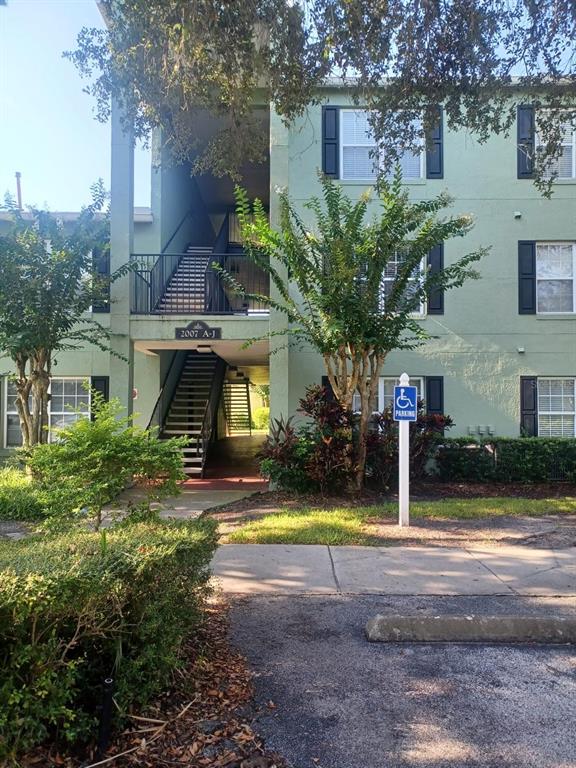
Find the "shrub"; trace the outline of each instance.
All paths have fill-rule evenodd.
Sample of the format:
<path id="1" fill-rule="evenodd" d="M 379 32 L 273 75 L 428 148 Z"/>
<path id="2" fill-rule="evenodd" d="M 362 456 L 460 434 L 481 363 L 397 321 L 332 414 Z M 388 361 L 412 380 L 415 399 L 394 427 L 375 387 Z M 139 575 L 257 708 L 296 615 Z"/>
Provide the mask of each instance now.
<path id="1" fill-rule="evenodd" d="M 294 428 L 291 420 L 275 420 L 260 455 L 261 461 L 260 469 L 262 474 L 268 477 L 280 487 L 298 492 L 319 491 L 339 492 L 345 490 L 353 479 L 355 468 L 352 426 L 354 417 L 335 400 L 328 400 L 324 387 L 315 386 L 307 388 L 305 397 L 300 400 L 300 412 L 309 417 L 309 421 Z"/>
<path id="2" fill-rule="evenodd" d="M 198 622 L 207 589 L 210 561 L 216 546 L 216 530 L 212 520 L 124 524 L 101 533 L 76 530 L 71 534 L 0 543 L 0 761 L 14 759 L 19 752 L 49 739 L 57 742 L 84 743 L 94 735 L 103 678 L 112 677 L 115 682 L 114 698 L 121 712 L 144 703 L 161 689 L 178 663 L 181 643 Z"/>
<path id="3" fill-rule="evenodd" d="M 444 480 L 473 480 L 481 482 L 505 482 L 533 483 L 563 480 L 576 481 L 576 439 L 556 438 L 495 438 L 489 441 L 478 442 L 467 438 L 443 441 L 436 455 L 436 463 L 439 475 Z"/>
<path id="4" fill-rule="evenodd" d="M 350 487 L 355 475 L 356 468 L 355 436 L 357 425 L 354 415 L 345 409 L 335 400 L 327 398 L 327 391 L 321 387 L 316 386 L 307 388 L 305 397 L 300 400 L 300 412 L 309 417 L 309 421 L 297 427 L 293 426 L 292 421 L 275 420 L 268 438 L 261 453 L 261 473 L 283 488 L 299 492 L 316 491 L 342 492 Z M 398 467 L 398 424 L 393 421 L 391 408 L 373 416 L 367 446 L 366 479 L 376 488 L 386 488 Z M 426 413 L 421 400 L 418 405 L 417 421 L 410 425 L 410 464 L 413 477 L 423 476 L 434 447 L 445 431 L 454 424 L 449 416 Z"/>
<path id="5" fill-rule="evenodd" d="M 268 406 L 265 406 L 254 409 L 252 413 L 253 429 L 264 430 L 269 428 L 270 410 Z"/>
<path id="6" fill-rule="evenodd" d="M 274 419 L 271 425 L 269 434 L 259 455 L 261 474 L 269 479 L 279 487 L 285 489 L 303 493 L 314 490 L 314 485 L 306 470 L 307 463 L 314 446 L 301 437 L 293 425 L 293 419 Z"/>
<path id="7" fill-rule="evenodd" d="M 33 521 L 42 518 L 45 512 L 45 500 L 36 484 L 21 470 L 11 467 L 0 468 L 0 520 L 12 520 Z"/>
<path id="8" fill-rule="evenodd" d="M 181 448 L 188 439 L 158 440 L 156 433 L 134 426 L 130 417 L 119 417 L 122 407 L 117 399 L 106 403 L 97 392 L 93 395 L 93 420 L 83 418 L 68 426 L 54 430 L 58 438 L 57 442 L 34 446 L 27 454 L 28 464 L 38 484 L 49 500 L 50 513 L 53 518 L 66 518 L 82 509 L 87 510 L 97 529 L 100 525 L 102 507 L 120 493 L 134 477 L 148 485 L 149 497 L 157 497 L 178 493 L 178 482 L 185 478 L 182 467 Z"/>
<path id="9" fill-rule="evenodd" d="M 347 489 L 353 480 L 356 470 L 355 452 L 353 441 L 353 428 L 354 418 L 352 412 L 345 409 L 337 400 L 328 398 L 326 388 L 319 386 L 307 387 L 305 397 L 300 400 L 300 412 L 309 417 L 310 421 L 304 424 L 301 429 L 301 436 L 313 447 L 306 463 L 306 473 L 323 494 L 329 489 L 332 492 L 339 492 Z"/>
<path id="10" fill-rule="evenodd" d="M 398 471 L 398 424 L 393 419 L 392 408 L 387 408 L 383 412 L 373 415 L 372 428 L 368 438 L 366 470 L 367 478 L 370 484 L 379 488 L 387 488 Z M 422 478 L 426 473 L 428 463 L 434 448 L 446 430 L 454 426 L 450 416 L 426 413 L 423 401 L 418 401 L 417 422 L 410 422 L 410 472 L 412 478 Z"/>

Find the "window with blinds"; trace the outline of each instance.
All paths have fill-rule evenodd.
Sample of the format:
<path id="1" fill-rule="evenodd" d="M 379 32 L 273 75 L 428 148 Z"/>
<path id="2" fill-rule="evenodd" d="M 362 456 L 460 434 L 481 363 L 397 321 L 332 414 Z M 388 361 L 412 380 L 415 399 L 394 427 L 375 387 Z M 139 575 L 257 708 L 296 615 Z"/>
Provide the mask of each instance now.
<path id="1" fill-rule="evenodd" d="M 403 257 L 401 253 L 396 253 L 393 259 L 389 259 L 386 265 L 381 281 L 380 304 L 379 308 L 381 312 L 385 312 L 387 299 L 394 287 L 399 269 L 401 266 Z M 420 286 L 420 282 L 425 269 L 425 264 L 421 263 L 414 271 L 413 275 L 409 280 L 405 292 L 406 299 L 415 298 L 414 294 Z M 425 314 L 426 308 L 424 303 L 421 301 L 412 314 L 416 316 L 420 316 Z"/>
<path id="2" fill-rule="evenodd" d="M 538 436 L 543 437 L 567 437 L 574 438 L 576 434 L 576 378 L 538 378 Z"/>
<path id="3" fill-rule="evenodd" d="M 49 412 L 49 429 L 66 426 L 83 417 L 85 411 L 87 417 L 90 410 L 90 390 L 86 385 L 90 383 L 84 378 L 70 378 L 52 378 L 50 384 L 50 398 L 48 406 Z M 22 445 L 22 437 L 19 419 L 15 404 L 17 392 L 15 383 L 7 379 L 4 389 L 6 393 L 5 412 L 5 439 L 4 443 L 6 447 L 18 447 Z M 49 440 L 52 441 L 53 435 L 49 433 Z"/>
<path id="4" fill-rule="evenodd" d="M 369 121 L 369 114 L 368 110 L 340 109 L 340 158 L 341 178 L 345 180 L 376 181 L 381 163 L 381 155 L 378 149 Z M 406 151 L 402 153 L 399 160 L 403 179 L 418 179 L 423 177 L 424 163 L 424 146 L 421 151 L 417 153 Z"/>
<path id="5" fill-rule="evenodd" d="M 563 314 L 576 312 L 576 243 L 565 242 L 536 243 L 536 287 L 537 309 L 538 314 L 556 313 Z"/>
<path id="6" fill-rule="evenodd" d="M 561 153 L 559 157 L 554 159 L 550 160 L 547 166 L 547 173 L 560 179 L 572 179 L 576 178 L 576 128 L 568 121 L 562 125 Z M 538 131 L 536 131 L 536 151 L 541 150 L 543 143 L 539 135 Z"/>
<path id="7" fill-rule="evenodd" d="M 399 377 L 381 377 L 379 381 L 378 394 L 378 401 L 375 405 L 375 410 L 381 412 L 387 408 L 391 408 L 393 403 L 394 387 L 400 384 Z M 417 387 L 417 395 L 419 400 L 423 398 L 424 386 L 424 381 L 422 377 L 410 378 L 409 385 Z M 353 397 L 352 410 L 358 414 L 360 411 L 360 395 L 356 392 Z"/>

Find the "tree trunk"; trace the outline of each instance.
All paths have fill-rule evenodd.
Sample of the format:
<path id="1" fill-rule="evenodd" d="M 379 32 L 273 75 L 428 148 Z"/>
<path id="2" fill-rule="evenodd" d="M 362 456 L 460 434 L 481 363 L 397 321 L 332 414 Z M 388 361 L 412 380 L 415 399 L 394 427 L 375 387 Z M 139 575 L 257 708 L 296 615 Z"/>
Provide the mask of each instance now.
<path id="1" fill-rule="evenodd" d="M 16 384 L 17 394 L 15 406 L 18 413 L 23 441 L 23 447 L 28 449 L 39 443 L 45 443 L 48 439 L 48 405 L 49 397 L 48 392 L 50 381 L 51 365 L 50 354 L 42 350 L 30 357 L 19 357 L 16 361 L 18 377 Z M 30 369 L 29 374 L 26 368 Z"/>
<path id="2" fill-rule="evenodd" d="M 367 442 L 372 409 L 378 390 L 379 379 L 384 361 L 384 355 L 366 354 L 362 362 L 362 371 L 359 378 L 358 389 L 360 393 L 361 405 L 361 410 L 358 433 L 356 484 L 356 490 L 361 493 L 364 483 L 367 453 Z"/>
<path id="3" fill-rule="evenodd" d="M 356 490 L 361 491 L 363 487 L 366 461 L 368 431 L 371 413 L 371 408 L 378 390 L 378 383 L 385 356 L 366 349 L 361 352 L 351 348 L 346 350 L 342 348 L 334 355 L 324 355 L 326 371 L 336 399 L 346 409 L 351 410 L 354 394 L 357 390 L 360 394 L 361 406 L 361 412 L 358 433 L 356 484 Z M 349 362 L 351 366 L 351 371 L 347 370 Z"/>

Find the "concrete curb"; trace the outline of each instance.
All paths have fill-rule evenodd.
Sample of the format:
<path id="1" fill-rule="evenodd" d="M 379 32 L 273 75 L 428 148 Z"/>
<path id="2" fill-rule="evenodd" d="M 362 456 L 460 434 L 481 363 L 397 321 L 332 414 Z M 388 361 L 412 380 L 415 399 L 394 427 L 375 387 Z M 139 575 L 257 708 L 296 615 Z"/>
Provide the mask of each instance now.
<path id="1" fill-rule="evenodd" d="M 495 643 L 537 643 L 572 644 L 576 643 L 576 619 L 554 616 L 488 615 L 386 616 L 379 614 L 367 622 L 366 629 L 367 639 L 372 642 L 472 642 Z"/>

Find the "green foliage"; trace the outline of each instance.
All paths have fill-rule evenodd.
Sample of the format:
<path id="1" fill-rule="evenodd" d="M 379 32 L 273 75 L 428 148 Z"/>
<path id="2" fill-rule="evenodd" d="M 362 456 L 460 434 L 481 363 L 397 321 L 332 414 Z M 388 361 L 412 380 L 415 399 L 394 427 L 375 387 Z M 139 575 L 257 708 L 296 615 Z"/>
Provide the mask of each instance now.
<path id="1" fill-rule="evenodd" d="M 65 54 L 76 64 L 82 76 L 89 79 L 88 90 L 96 99 L 98 119 L 109 120 L 111 96 L 118 100 L 140 139 L 147 138 L 151 127 L 160 127 L 176 159 L 192 161 L 195 173 L 210 170 L 213 174 L 238 176 L 244 163 L 261 161 L 266 157 L 267 139 L 259 106 L 271 103 L 288 124 L 321 98 L 317 90 L 330 76 L 345 85 L 354 102 L 372 110 L 375 133 L 382 150 L 384 172 L 394 165 L 405 147 L 420 147 L 426 130 L 435 118 L 434 104 L 443 104 L 450 129 L 463 128 L 484 142 L 490 133 L 507 134 L 513 125 L 517 106 L 534 94 L 555 118 L 553 129 L 545 132 L 547 158 L 560 148 L 559 107 L 568 107 L 576 117 L 572 100 L 574 72 L 574 8 L 569 0 L 546 3 L 466 0 L 446 3 L 416 3 L 406 0 L 305 0 L 289 3 L 284 0 L 256 0 L 246 3 L 139 0 L 102 0 L 107 29 L 82 29 L 76 52 Z M 198 113 L 204 111 L 217 119 L 218 129 L 205 144 L 198 135 Z M 423 126 L 414 122 L 423 115 Z"/>
<path id="2" fill-rule="evenodd" d="M 244 190 L 237 188 L 237 209 L 248 254 L 261 269 L 269 273 L 279 298 L 247 294 L 234 277 L 221 270 L 228 283 L 238 292 L 278 310 L 287 316 L 291 324 L 287 332 L 312 346 L 325 357 L 335 358 L 327 373 L 337 380 L 345 374 L 339 370 L 339 354 L 343 351 L 351 369 L 348 374 L 351 400 L 364 353 L 384 355 L 392 349 L 413 349 L 430 337 L 414 315 L 432 290 L 460 287 L 467 279 L 479 276 L 470 266 L 485 254 L 485 248 L 461 257 L 434 274 L 420 268 L 433 247 L 452 238 L 465 236 L 474 225 L 470 215 L 439 219 L 438 213 L 453 203 L 445 192 L 430 200 L 411 202 L 398 172 L 392 182 L 382 182 L 378 193 L 379 211 L 377 218 L 369 218 L 369 195 L 353 201 L 341 185 L 321 176 L 322 199 L 313 198 L 305 204 L 313 215 L 313 225 L 303 220 L 285 192 L 280 193 L 280 231 L 270 226 L 268 213 L 259 199 L 251 204 Z M 393 268 L 396 278 L 393 287 L 384 299 L 382 292 L 382 276 Z"/>
<path id="3" fill-rule="evenodd" d="M 381 182 L 378 193 L 379 215 L 370 220 L 368 195 L 354 201 L 346 195 L 343 186 L 321 176 L 322 200 L 313 197 L 306 205 L 313 215 L 314 224 L 310 227 L 292 205 L 286 192 L 280 194 L 280 230 L 270 226 L 268 213 L 258 199 L 251 205 L 245 192 L 237 188 L 237 207 L 247 252 L 259 268 L 268 273 L 274 289 L 269 296 L 247 293 L 234 276 L 219 269 L 224 279 L 235 292 L 284 314 L 289 319 L 285 327 L 276 331 L 277 335 L 288 334 L 321 354 L 334 395 L 345 410 L 350 410 L 355 392 L 361 397 L 356 484 L 359 489 L 363 482 L 369 419 L 385 359 L 391 350 L 411 350 L 425 343 L 431 335 L 416 316 L 431 292 L 459 287 L 468 279 L 479 276 L 472 266 L 486 251 L 482 249 L 450 262 L 438 271 L 432 272 L 426 267 L 428 254 L 433 247 L 452 238 L 465 236 L 473 225 L 469 215 L 441 218 L 438 214 L 452 202 L 445 193 L 430 200 L 412 202 L 402 182 L 399 168 L 393 180 Z M 384 274 L 393 276 L 384 292 L 382 282 Z"/>
<path id="4" fill-rule="evenodd" d="M 309 419 L 295 428 L 290 421 L 276 420 L 261 453 L 261 473 L 282 488 L 299 492 L 317 492 L 334 494 L 350 490 L 356 468 L 358 419 L 335 400 L 328 397 L 324 387 L 307 387 L 306 395 L 300 402 L 299 411 Z M 366 479 L 370 486 L 384 491 L 396 477 L 398 469 L 398 424 L 392 420 L 391 408 L 372 416 L 367 446 Z M 421 479 L 426 475 L 428 462 L 445 430 L 450 428 L 453 423 L 450 417 L 439 414 L 426 414 L 423 401 L 419 401 L 417 422 L 410 424 L 410 464 L 412 477 Z"/>
<path id="5" fill-rule="evenodd" d="M 258 408 L 257 408 L 252 411 L 253 427 L 258 430 L 263 430 L 268 429 L 269 425 L 270 417 L 270 410 L 269 406 L 263 406 Z"/>
<path id="6" fill-rule="evenodd" d="M 45 499 L 34 482 L 21 470 L 11 467 L 0 468 L 0 520 L 9 520 L 32 521 L 41 519 L 45 512 Z"/>
<path id="7" fill-rule="evenodd" d="M 109 284 L 126 272 L 128 266 L 107 277 L 102 275 L 101 262 L 108 260 L 109 244 L 109 226 L 107 217 L 101 210 L 107 197 L 100 181 L 92 189 L 93 203 L 84 208 L 75 222 L 66 226 L 49 212 L 33 209 L 25 215 L 8 200 L 12 221 L 9 231 L 0 236 L 0 262 L 2 267 L 0 285 L 0 350 L 10 358 L 15 366 L 16 402 L 25 447 L 47 441 L 48 390 L 54 356 L 58 352 L 92 344 L 106 351 L 110 331 L 86 314 L 92 305 L 108 303 Z"/>
<path id="8" fill-rule="evenodd" d="M 398 503 L 388 502 L 384 504 L 362 507 L 340 507 L 320 509 L 306 506 L 281 510 L 277 513 L 267 515 L 257 520 L 250 520 L 230 534 L 227 540 L 232 543 L 267 544 L 299 544 L 385 546 L 399 543 L 397 536 L 388 536 L 389 525 L 381 526 L 382 521 L 398 521 Z M 507 515 L 518 516 L 539 516 L 555 514 L 565 514 L 572 515 L 576 513 L 576 498 L 531 499 L 514 497 L 491 497 L 468 499 L 443 499 L 439 501 L 412 501 L 410 507 L 411 519 L 476 520 Z M 421 542 L 430 544 L 424 535 Z M 413 544 L 419 537 L 412 537 Z"/>
<path id="9" fill-rule="evenodd" d="M 269 407 L 270 403 L 270 384 L 258 384 L 256 385 L 251 385 L 251 389 L 262 399 L 264 406 Z"/>
<path id="10" fill-rule="evenodd" d="M 366 471 L 368 483 L 373 487 L 380 490 L 388 488 L 391 482 L 395 482 L 398 474 L 398 423 L 393 420 L 392 408 L 387 408 L 382 413 L 372 414 L 371 431 L 368 437 Z M 418 401 L 417 421 L 409 424 L 410 436 L 410 476 L 414 479 L 423 479 L 428 473 L 428 463 L 445 431 L 453 426 L 452 417 L 441 414 L 427 414 L 424 401 Z"/>
<path id="11" fill-rule="evenodd" d="M 293 424 L 293 418 L 286 419 L 282 418 L 272 420 L 269 434 L 259 455 L 260 461 L 260 471 L 262 475 L 272 481 L 277 487 L 299 493 L 303 493 L 314 490 L 315 486 L 305 469 L 314 447 L 307 441 L 303 437 Z"/>
<path id="12" fill-rule="evenodd" d="M 353 415 L 336 401 L 327 398 L 325 389 L 316 385 L 307 388 L 305 397 L 301 399 L 299 411 L 309 419 L 295 428 L 291 421 L 275 420 L 261 452 L 261 473 L 268 477 L 280 487 L 298 492 L 319 491 L 323 494 L 345 492 L 349 489 L 356 470 L 353 440 Z"/>
<path id="13" fill-rule="evenodd" d="M 444 480 L 468 480 L 482 482 L 543 483 L 561 480 L 576 481 L 576 439 L 554 438 L 494 438 L 488 441 L 477 442 L 468 438 L 459 438 L 451 440 L 444 440 L 436 456 L 436 463 L 439 476 Z"/>
<path id="14" fill-rule="evenodd" d="M 184 477 L 182 468 L 181 447 L 188 442 L 186 438 L 158 440 L 156 433 L 134 426 L 131 417 L 120 417 L 122 406 L 116 399 L 106 403 L 96 391 L 92 394 L 93 420 L 82 418 L 67 426 L 54 430 L 57 441 L 33 447 L 27 454 L 28 465 L 38 485 L 50 500 L 50 513 L 53 521 L 59 518 L 67 521 L 72 513 L 86 510 L 96 526 L 100 526 L 102 506 L 119 494 L 133 478 L 148 486 L 149 497 L 158 497 L 179 493 L 178 484 Z"/>
<path id="15" fill-rule="evenodd" d="M 211 520 L 173 523 L 136 523 L 97 533 L 78 529 L 71 534 L 0 543 L 0 761 L 14 759 L 19 752 L 47 740 L 65 742 L 85 742 L 94 736 L 103 680 L 111 676 L 115 682 L 115 697 L 120 717 L 132 707 L 142 705 L 165 685 L 178 662 L 182 642 L 197 624 L 208 589 L 209 564 L 216 546 L 216 530 Z"/>

